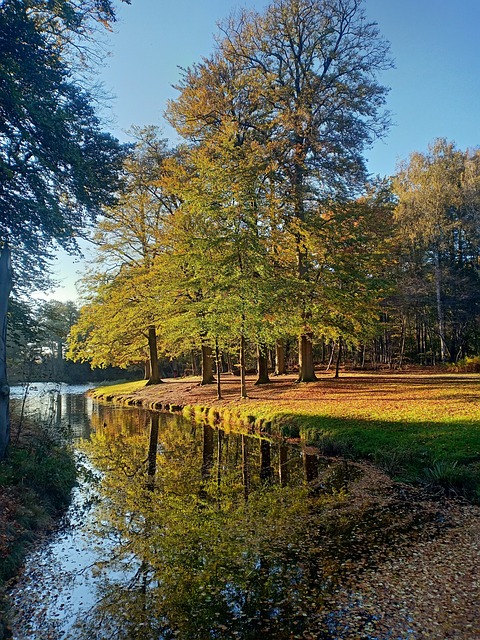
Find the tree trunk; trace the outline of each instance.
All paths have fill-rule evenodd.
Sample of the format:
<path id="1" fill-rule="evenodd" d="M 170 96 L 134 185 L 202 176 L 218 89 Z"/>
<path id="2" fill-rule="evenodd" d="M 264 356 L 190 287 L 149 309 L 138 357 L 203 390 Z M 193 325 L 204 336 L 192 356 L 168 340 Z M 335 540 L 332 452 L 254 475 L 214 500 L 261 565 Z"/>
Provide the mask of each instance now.
<path id="1" fill-rule="evenodd" d="M 218 340 L 216 340 L 215 349 L 216 364 L 217 386 L 217 399 L 222 399 L 221 390 L 221 362 L 219 349 Z"/>
<path id="2" fill-rule="evenodd" d="M 442 284 L 439 251 L 435 249 L 435 279 L 436 295 L 437 311 L 438 331 L 440 338 L 440 358 L 442 363 L 444 363 L 446 358 L 445 326 L 443 307 L 441 292 Z"/>
<path id="3" fill-rule="evenodd" d="M 202 349 L 202 378 L 201 385 L 205 385 L 214 383 L 215 381 L 213 373 L 213 361 L 212 348 L 206 344 L 202 344 L 201 351 Z"/>
<path id="4" fill-rule="evenodd" d="M 151 375 L 151 365 L 150 360 L 148 357 L 145 361 L 144 366 L 144 379 L 148 381 Z"/>
<path id="5" fill-rule="evenodd" d="M 284 347 L 282 343 L 278 342 L 275 348 L 275 375 L 283 375 L 286 373 L 285 356 L 285 351 Z"/>
<path id="6" fill-rule="evenodd" d="M 299 376 L 297 382 L 312 382 L 317 380 L 314 370 L 312 336 L 311 332 L 303 335 L 299 338 Z"/>
<path id="7" fill-rule="evenodd" d="M 273 479 L 273 469 L 271 465 L 271 443 L 267 440 L 261 438 L 260 445 L 260 478 L 262 482 L 267 483 L 271 483 Z"/>
<path id="8" fill-rule="evenodd" d="M 152 411 L 151 416 L 150 435 L 149 442 L 147 475 L 147 488 L 153 491 L 154 487 L 157 464 L 157 451 L 158 445 L 159 423 L 159 414 Z"/>
<path id="9" fill-rule="evenodd" d="M 326 368 L 327 373 L 329 371 L 332 364 L 335 350 L 335 344 L 332 340 L 330 343 L 330 355 L 328 364 Z"/>
<path id="10" fill-rule="evenodd" d="M 192 375 L 194 376 L 198 375 L 197 355 L 192 349 L 191 355 L 192 369 Z"/>
<path id="11" fill-rule="evenodd" d="M 148 339 L 150 362 L 150 377 L 146 385 L 152 385 L 162 383 L 159 372 L 158 356 L 157 347 L 156 330 L 154 325 L 150 325 L 148 328 Z"/>
<path id="12" fill-rule="evenodd" d="M 7 380 L 6 355 L 7 323 L 8 300 L 12 282 L 11 276 L 10 251 L 8 247 L 4 244 L 0 256 L 0 459 L 5 459 L 10 436 L 9 399 L 9 393 L 10 391 Z"/>
<path id="13" fill-rule="evenodd" d="M 266 350 L 263 345 L 258 345 L 257 348 L 258 377 L 254 385 L 268 384 L 270 381 L 268 371 L 268 359 Z"/>
<path id="14" fill-rule="evenodd" d="M 202 465 L 201 474 L 203 480 L 207 480 L 210 476 L 212 465 L 213 467 L 214 445 L 214 432 L 213 428 L 208 425 L 203 425 L 203 442 Z"/>
<path id="15" fill-rule="evenodd" d="M 242 434 L 241 438 L 242 446 L 242 481 L 244 489 L 244 496 L 245 500 L 248 500 L 249 494 L 249 479 L 248 456 L 248 440 L 246 436 Z"/>
<path id="16" fill-rule="evenodd" d="M 337 378 L 339 377 L 339 370 L 341 359 L 342 351 L 342 347 L 343 343 L 341 338 L 339 338 L 338 345 L 338 353 L 336 363 L 335 373 L 334 377 Z"/>
<path id="17" fill-rule="evenodd" d="M 240 392 L 241 398 L 247 398 L 246 382 L 245 371 L 245 339 L 242 334 L 240 341 Z"/>
<path id="18" fill-rule="evenodd" d="M 288 448 L 284 443 L 280 443 L 279 448 L 279 478 L 281 487 L 287 486 L 288 482 Z"/>

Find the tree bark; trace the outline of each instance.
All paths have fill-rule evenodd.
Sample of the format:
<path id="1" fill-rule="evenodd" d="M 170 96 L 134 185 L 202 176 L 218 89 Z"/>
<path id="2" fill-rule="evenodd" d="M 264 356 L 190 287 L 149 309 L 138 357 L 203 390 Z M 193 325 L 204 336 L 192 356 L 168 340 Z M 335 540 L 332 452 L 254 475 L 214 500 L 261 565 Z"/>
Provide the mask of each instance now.
<path id="1" fill-rule="evenodd" d="M 438 331 L 440 338 L 440 358 L 442 363 L 444 363 L 446 358 L 445 326 L 442 297 L 441 291 L 442 287 L 442 283 L 440 261 L 438 248 L 435 251 L 435 277 L 436 297 L 437 311 Z"/>
<path id="2" fill-rule="evenodd" d="M 202 378 L 201 385 L 205 385 L 214 383 L 215 381 L 213 373 L 213 359 L 212 348 L 206 344 L 202 344 L 201 351 L 202 349 Z"/>
<path id="3" fill-rule="evenodd" d="M 151 367 L 150 358 L 148 358 L 145 360 L 144 367 L 144 379 L 148 381 L 151 375 Z"/>
<path id="4" fill-rule="evenodd" d="M 338 353 L 336 363 L 335 373 L 334 377 L 337 378 L 339 377 L 339 372 L 342 350 L 343 343 L 341 338 L 339 338 L 338 345 Z"/>
<path id="5" fill-rule="evenodd" d="M 163 383 L 160 377 L 159 369 L 157 347 L 156 330 L 154 325 L 150 325 L 148 328 L 148 339 L 150 362 L 150 377 L 146 385 L 151 385 Z"/>
<path id="6" fill-rule="evenodd" d="M 218 340 L 216 340 L 215 349 L 216 364 L 217 386 L 217 399 L 222 399 L 221 388 L 221 362 L 219 349 Z"/>
<path id="7" fill-rule="evenodd" d="M 258 378 L 254 384 L 257 385 L 267 384 L 271 382 L 270 381 L 268 371 L 268 359 L 266 350 L 263 345 L 257 345 L 257 350 Z"/>
<path id="8" fill-rule="evenodd" d="M 283 375 L 286 373 L 285 356 L 285 351 L 283 343 L 277 342 L 275 349 L 275 375 Z"/>
<path id="9" fill-rule="evenodd" d="M 299 376 L 297 382 L 312 382 L 317 380 L 314 372 L 312 335 L 310 332 L 299 337 Z"/>
<path id="10" fill-rule="evenodd" d="M 10 437 L 9 396 L 10 391 L 7 379 L 6 356 L 7 320 L 8 301 L 12 283 L 11 267 L 10 260 L 10 250 L 5 243 L 0 254 L 0 459 L 4 459 L 7 453 L 7 449 Z"/>
<path id="11" fill-rule="evenodd" d="M 247 398 L 246 382 L 245 359 L 245 339 L 242 334 L 240 341 L 240 392 L 241 398 Z"/>

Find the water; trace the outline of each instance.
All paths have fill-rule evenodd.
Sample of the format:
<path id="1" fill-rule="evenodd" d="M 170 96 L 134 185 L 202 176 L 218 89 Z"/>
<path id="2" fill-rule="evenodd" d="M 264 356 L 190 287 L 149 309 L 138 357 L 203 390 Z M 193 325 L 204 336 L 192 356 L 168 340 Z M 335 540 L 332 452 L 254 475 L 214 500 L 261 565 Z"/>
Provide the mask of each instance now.
<path id="1" fill-rule="evenodd" d="M 338 593 L 351 588 L 351 567 L 359 560 L 372 559 L 370 539 L 358 534 L 358 512 L 353 520 L 344 508 L 350 485 L 357 481 L 359 473 L 352 465 L 321 458 L 308 450 L 262 439 L 227 433 L 207 426 L 190 424 L 177 416 L 146 412 L 139 409 L 95 404 L 83 395 L 85 388 L 51 388 L 40 386 L 26 408 L 75 433 L 81 482 L 74 491 L 72 504 L 60 529 L 28 558 L 25 571 L 11 595 L 16 613 L 13 628 L 15 640 L 101 640 L 113 637 L 122 640 L 236 638 L 342 638 L 336 600 Z M 371 625 L 374 615 L 357 616 L 358 627 Z M 13 402 L 21 403 L 21 392 L 13 389 Z M 365 634 L 357 637 L 373 638 L 378 636 Z"/>

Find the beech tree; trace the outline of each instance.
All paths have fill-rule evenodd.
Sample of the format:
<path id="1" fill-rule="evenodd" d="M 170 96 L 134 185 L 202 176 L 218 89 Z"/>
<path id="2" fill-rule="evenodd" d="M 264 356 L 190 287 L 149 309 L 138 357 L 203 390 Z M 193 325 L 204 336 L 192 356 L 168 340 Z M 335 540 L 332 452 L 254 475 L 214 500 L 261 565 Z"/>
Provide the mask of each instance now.
<path id="1" fill-rule="evenodd" d="M 11 252 L 17 290 L 29 291 L 33 288 L 48 288 L 49 260 L 55 247 L 60 246 L 71 252 L 76 250 L 76 237 L 97 214 L 101 205 L 113 202 L 114 194 L 120 183 L 120 173 L 125 151 L 115 138 L 104 132 L 91 104 L 91 95 L 79 81 L 73 80 L 73 66 L 78 58 L 74 52 L 80 52 L 83 59 L 88 56 L 87 42 L 91 42 L 93 25 L 108 24 L 115 20 L 115 9 L 110 0 L 61 0 L 54 2 L 43 0 L 4 0 L 0 5 L 0 243 L 4 257 Z M 3 411 L 0 420 L 0 457 L 4 457 L 8 433 L 8 422 Z M 3 286 L 0 306 L 6 308 L 9 287 Z M 7 394 L 6 403 L 8 412 L 8 386 L 2 378 L 2 393 Z M 0 361 L 5 363 L 4 338 L 1 349 Z M 3 313 L 1 325 L 5 327 L 5 317 Z"/>
<path id="2" fill-rule="evenodd" d="M 112 280 L 99 283 L 92 293 L 90 300 L 81 307 L 78 321 L 71 328 L 68 344 L 67 358 L 77 362 L 89 362 L 92 367 L 104 368 L 110 365 L 126 368 L 132 365 L 145 365 L 146 375 L 150 384 L 157 384 L 161 382 L 159 373 L 155 321 L 155 290 L 150 271 L 142 267 L 126 267 Z"/>
<path id="3" fill-rule="evenodd" d="M 148 362 L 148 378 L 150 385 L 161 382 L 158 369 L 157 329 L 161 319 L 159 308 L 161 294 L 152 274 L 153 266 L 165 250 L 165 224 L 178 205 L 174 196 L 168 195 L 163 188 L 161 178 L 163 163 L 172 153 L 155 127 L 133 128 L 137 142 L 124 164 L 125 178 L 124 186 L 114 207 L 105 207 L 91 239 L 96 246 L 96 264 L 92 273 L 83 280 L 86 292 L 90 291 L 90 301 L 81 311 L 80 319 L 72 334 L 69 357 L 75 360 L 89 360 L 93 366 L 125 366 L 143 360 Z M 102 345 L 102 341 L 112 342 L 114 335 L 116 345 Z M 126 316 L 130 321 L 125 324 Z"/>
<path id="4" fill-rule="evenodd" d="M 277 278 L 277 290 L 272 286 L 267 263 L 273 264 L 271 219 L 278 203 L 272 200 L 271 177 L 275 163 L 263 143 L 266 139 L 259 122 L 255 88 L 235 60 L 228 60 L 218 52 L 185 72 L 178 88 L 180 92 L 179 98 L 169 104 L 168 119 L 191 144 L 185 152 L 190 172 L 178 187 L 183 203 L 182 207 L 189 217 L 190 237 L 197 249 L 192 247 L 188 254 L 197 256 L 196 272 L 210 275 L 203 282 L 210 295 L 202 294 L 202 301 L 209 310 L 208 322 L 204 309 L 199 317 L 209 328 L 203 330 L 205 337 L 209 334 L 211 342 L 229 332 L 231 341 L 235 330 L 243 354 L 245 339 L 259 341 L 259 371 L 264 360 L 262 344 L 271 339 L 271 326 L 265 321 L 267 305 L 271 313 L 276 291 L 280 288 L 281 278 Z M 270 293 L 268 306 L 263 294 L 268 288 Z M 201 350 L 211 352 L 211 346 L 204 343 Z M 264 370 L 258 382 L 268 381 Z M 244 368 L 241 364 L 241 377 L 244 382 Z M 236 316 L 234 300 L 239 303 Z M 245 356 L 239 355 L 242 364 Z"/>
<path id="5" fill-rule="evenodd" d="M 236 147 L 255 144 L 265 160 L 256 178 L 276 201 L 263 220 L 275 263 L 289 266 L 291 275 L 297 282 L 290 301 L 295 301 L 301 320 L 299 328 L 300 381 L 314 380 L 312 346 L 315 330 L 309 296 L 312 284 L 318 277 L 318 260 L 323 249 L 311 244 L 325 211 L 328 218 L 338 202 L 345 202 L 360 192 L 366 176 L 363 151 L 375 138 L 385 132 L 389 118 L 382 112 L 386 91 L 375 79 L 376 72 L 389 66 L 388 47 L 379 36 L 376 26 L 365 19 L 361 2 L 353 0 L 274 0 L 263 13 L 243 11 L 234 15 L 223 27 L 217 50 L 212 57 L 186 71 L 178 88 L 181 94 L 169 107 L 169 120 L 193 145 L 218 144 L 219 136 L 229 134 Z M 216 164 L 220 174 L 226 166 L 223 161 Z"/>
<path id="6" fill-rule="evenodd" d="M 258 107 L 268 136 L 270 152 L 279 165 L 278 186 L 282 201 L 283 227 L 291 235 L 295 250 L 297 276 L 300 282 L 310 280 L 312 262 L 308 247 L 309 226 L 322 214 L 322 204 L 330 200 L 345 200 L 361 188 L 366 176 L 363 152 L 376 136 L 382 136 L 388 124 L 388 117 L 382 110 L 387 90 L 376 79 L 377 72 L 390 66 L 387 44 L 380 38 L 376 25 L 366 20 L 360 0 L 274 0 L 262 14 L 244 11 L 232 17 L 223 27 L 224 37 L 220 44 L 222 53 L 228 60 L 236 60 L 256 90 Z M 315 380 L 312 355 L 313 335 L 308 304 L 300 309 L 304 322 L 299 341 L 300 368 L 299 381 Z"/>

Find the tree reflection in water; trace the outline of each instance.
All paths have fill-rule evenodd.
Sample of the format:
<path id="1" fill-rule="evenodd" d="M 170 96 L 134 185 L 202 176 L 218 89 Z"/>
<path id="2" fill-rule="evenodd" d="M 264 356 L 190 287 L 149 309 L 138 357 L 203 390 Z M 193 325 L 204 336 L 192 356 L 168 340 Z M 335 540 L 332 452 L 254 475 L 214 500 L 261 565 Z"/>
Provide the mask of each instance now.
<path id="1" fill-rule="evenodd" d="M 293 449 L 290 460 L 286 459 L 285 448 L 267 441 L 224 433 L 205 425 L 187 425 L 181 420 L 152 413 L 149 432 L 138 425 L 116 424 L 113 413 L 107 424 L 93 424 L 95 433 L 85 447 L 95 464 L 104 472 L 97 518 L 97 535 L 117 540 L 113 557 L 99 567 L 98 604 L 79 625 L 75 633 L 78 638 L 112 637 L 145 640 L 152 638 L 258 638 L 261 633 L 273 638 L 301 636 L 321 607 L 322 577 L 312 584 L 307 532 L 311 527 L 311 505 L 298 451 Z M 287 466 L 291 484 L 284 486 Z"/>
<path id="2" fill-rule="evenodd" d="M 146 640 L 164 638 L 200 639 L 215 638 L 333 638 L 323 627 L 325 597 L 340 577 L 342 560 L 321 547 L 326 533 L 322 515 L 336 502 L 344 499 L 343 492 L 312 492 L 306 480 L 313 477 L 314 460 L 306 458 L 299 449 L 261 439 L 225 433 L 204 425 L 193 425 L 175 417 L 152 413 L 147 427 L 141 421 L 131 425 L 101 413 L 86 448 L 95 465 L 104 472 L 96 524 L 96 535 L 116 540 L 113 556 L 98 567 L 98 604 L 78 624 L 73 638 Z"/>

